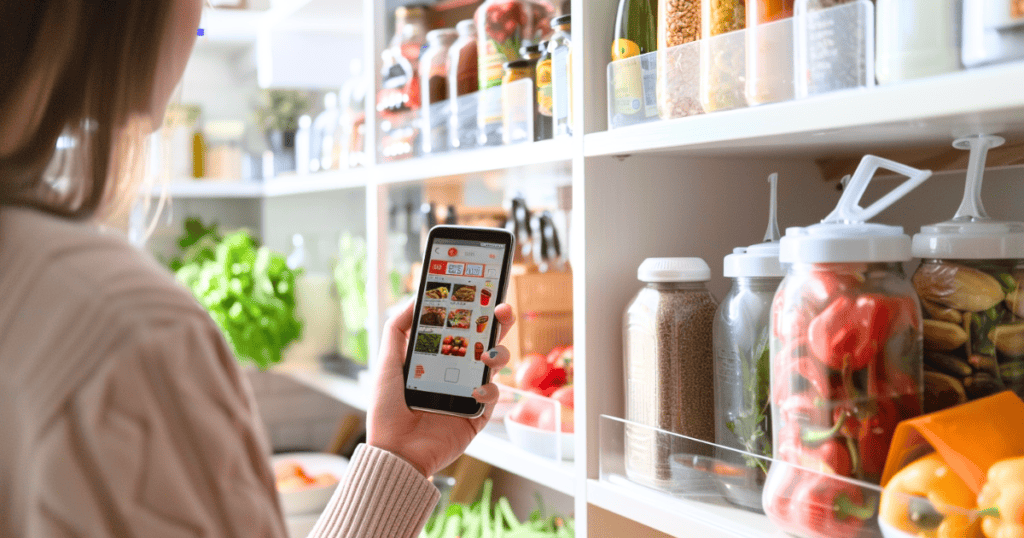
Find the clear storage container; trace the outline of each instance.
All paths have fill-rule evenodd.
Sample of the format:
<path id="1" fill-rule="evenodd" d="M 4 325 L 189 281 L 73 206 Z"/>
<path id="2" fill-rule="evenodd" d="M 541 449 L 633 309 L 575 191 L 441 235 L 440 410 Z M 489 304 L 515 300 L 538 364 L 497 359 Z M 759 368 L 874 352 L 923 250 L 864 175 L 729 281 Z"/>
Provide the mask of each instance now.
<path id="1" fill-rule="evenodd" d="M 736 249 L 724 259 L 724 276 L 732 279 L 732 287 L 719 306 L 713 326 L 715 365 L 715 443 L 735 450 L 719 451 L 718 457 L 745 468 L 754 483 L 763 484 L 767 469 L 762 458 L 736 457 L 743 453 L 752 453 L 767 458 L 771 457 L 769 332 L 772 301 L 785 273 L 779 262 L 779 230 L 776 219 L 776 188 L 777 174 L 771 174 L 772 192 L 769 225 L 763 243 Z M 761 510 L 761 497 L 736 493 L 726 490 L 726 497 L 737 504 L 757 511 Z"/>
<path id="2" fill-rule="evenodd" d="M 419 62 L 419 74 L 423 107 L 422 120 L 423 140 L 423 153 L 448 151 L 448 129 L 451 113 L 448 84 L 450 64 L 449 59 L 449 49 L 459 36 L 455 29 L 437 29 L 427 33 L 427 44 Z"/>
<path id="3" fill-rule="evenodd" d="M 745 33 L 741 31 L 746 27 L 747 12 L 744 2 L 733 0 L 702 0 L 701 5 L 700 28 L 701 26 L 700 97 L 702 109 L 709 112 L 737 108 L 745 106 L 744 85 L 746 66 Z M 671 91 L 667 86 L 665 92 L 667 96 Z"/>
<path id="4" fill-rule="evenodd" d="M 961 69 L 960 55 L 961 47 L 961 0 L 876 0 L 876 75 L 878 83 L 882 85 L 955 71 Z"/>
<path id="5" fill-rule="evenodd" d="M 925 411 L 932 412 L 1009 389 L 1024 397 L 1024 304 L 1020 290 L 1024 277 L 1024 223 L 995 221 L 988 217 L 980 197 L 986 154 L 989 148 L 1001 145 L 1005 140 L 994 136 L 976 136 L 956 140 L 954 147 L 971 150 L 964 198 L 953 220 L 924 227 L 913 237 L 913 254 L 923 260 L 912 280 L 922 303 L 924 316 Z"/>
<path id="6" fill-rule="evenodd" d="M 931 176 L 929 171 L 923 171 L 872 156 L 865 156 L 834 211 L 820 223 L 804 228 L 789 228 L 781 241 L 780 262 L 790 265 L 772 305 L 771 361 L 773 450 L 775 459 L 817 471 L 879 483 L 897 422 L 921 413 L 922 353 L 922 324 L 920 307 L 913 288 L 901 265 L 911 259 L 910 240 L 900 227 L 865 222 Z M 790 517 L 790 510 L 809 510 L 789 503 L 806 502 L 817 494 L 815 481 L 805 479 L 806 474 L 786 472 L 786 466 L 772 465 L 764 488 L 763 508 L 771 520 L 786 531 L 803 537 L 830 538 L 838 535 L 830 524 L 810 529 Z M 876 169 L 884 168 L 911 178 L 865 209 L 857 205 Z M 828 515 L 838 525 L 849 518 L 836 513 Z"/>
<path id="7" fill-rule="evenodd" d="M 548 45 L 551 55 L 551 72 L 552 80 L 551 84 L 553 100 L 552 105 L 554 138 L 571 136 L 573 127 L 572 68 L 571 33 L 571 15 L 563 15 L 552 20 L 551 24 L 555 30 Z"/>
<path id="8" fill-rule="evenodd" d="M 471 19 L 461 21 L 455 26 L 459 37 L 449 50 L 449 70 L 448 79 L 449 101 L 451 108 L 451 115 L 449 131 L 449 143 L 451 148 L 468 149 L 476 146 L 478 137 L 477 124 L 477 92 L 479 88 L 477 37 L 475 22 Z"/>
<path id="9" fill-rule="evenodd" d="M 790 100 L 795 97 L 794 76 L 794 45 L 793 20 L 794 0 L 756 0 L 747 4 L 746 41 L 746 66 L 745 89 L 746 103 L 751 106 Z"/>
<path id="10" fill-rule="evenodd" d="M 717 303 L 705 285 L 711 276 L 709 266 L 701 258 L 648 258 L 638 267 L 638 279 L 645 284 L 626 309 L 624 320 L 624 359 L 626 420 L 705 440 L 714 438 L 713 353 L 711 333 Z M 664 487 L 671 482 L 671 456 L 679 452 L 671 446 L 656 444 L 648 429 L 626 428 L 626 470 L 630 479 L 643 484 Z"/>
<path id="11" fill-rule="evenodd" d="M 1024 4 L 1019 0 L 963 0 L 962 39 L 962 51 L 961 56 L 963 64 L 968 67 L 1024 59 Z"/>
<path id="12" fill-rule="evenodd" d="M 874 25 L 875 21 L 874 4 L 869 0 L 797 0 L 794 9 L 796 32 L 795 54 L 796 94 L 798 98 L 847 89 L 873 86 L 875 80 Z"/>

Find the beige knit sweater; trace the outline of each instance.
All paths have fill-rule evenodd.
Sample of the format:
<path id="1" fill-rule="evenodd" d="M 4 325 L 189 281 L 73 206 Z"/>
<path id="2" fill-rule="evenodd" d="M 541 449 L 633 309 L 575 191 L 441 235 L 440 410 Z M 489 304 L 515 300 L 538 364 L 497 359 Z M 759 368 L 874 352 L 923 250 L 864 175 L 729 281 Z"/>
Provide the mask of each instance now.
<path id="1" fill-rule="evenodd" d="M 249 388 L 228 347 L 205 311 L 156 263 L 118 237 L 87 224 L 70 222 L 25 209 L 0 207 L 0 537 L 285 537 L 265 440 Z M 383 450 L 361 446 L 312 537 L 415 537 L 439 496 L 436 489 L 405 461 Z"/>

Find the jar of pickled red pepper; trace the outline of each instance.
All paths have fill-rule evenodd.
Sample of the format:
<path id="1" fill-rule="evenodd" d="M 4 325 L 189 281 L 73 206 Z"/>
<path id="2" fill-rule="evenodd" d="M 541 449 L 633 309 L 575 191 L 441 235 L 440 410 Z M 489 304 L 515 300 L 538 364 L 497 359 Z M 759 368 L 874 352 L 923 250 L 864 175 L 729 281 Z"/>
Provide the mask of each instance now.
<path id="1" fill-rule="evenodd" d="M 929 177 L 931 173 L 872 156 L 865 156 L 834 211 L 820 223 L 803 228 L 789 228 L 780 243 L 780 261 L 790 267 L 772 303 L 770 344 L 772 425 L 774 461 L 769 471 L 762 498 L 764 511 L 776 525 L 794 535 L 817 538 L 853 538 L 874 514 L 872 493 L 835 476 L 879 483 L 897 422 L 921 414 L 922 374 L 922 322 L 919 302 L 902 264 L 911 259 L 911 240 L 901 227 L 866 222 Z M 877 169 L 884 168 L 911 178 L 864 210 L 857 204 Z M 814 506 L 842 504 L 842 509 L 820 510 Z"/>

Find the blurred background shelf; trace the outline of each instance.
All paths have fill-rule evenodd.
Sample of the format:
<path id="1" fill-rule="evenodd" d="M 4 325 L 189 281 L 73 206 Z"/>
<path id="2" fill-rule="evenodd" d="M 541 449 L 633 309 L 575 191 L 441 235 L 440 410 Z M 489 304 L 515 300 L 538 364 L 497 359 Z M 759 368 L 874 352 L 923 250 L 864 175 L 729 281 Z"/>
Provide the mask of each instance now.
<path id="1" fill-rule="evenodd" d="M 474 440 L 467 449 L 466 454 L 494 466 L 569 496 L 575 496 L 574 462 L 570 461 L 559 462 L 533 454 L 512 444 L 506 433 L 503 424 L 491 423 Z"/>
<path id="2" fill-rule="evenodd" d="M 376 181 L 383 183 L 399 183 L 441 177 L 488 172 L 516 167 L 536 165 L 569 165 L 576 151 L 573 139 L 567 138 L 505 146 L 484 148 L 451 152 L 394 162 L 380 164 L 373 168 Z"/>
<path id="3" fill-rule="evenodd" d="M 185 181 L 171 182 L 165 187 L 170 198 L 187 199 L 197 199 L 266 198 L 335 191 L 366 187 L 369 174 L 364 170 L 352 170 L 350 171 L 332 171 L 300 176 L 291 174 L 282 176 L 266 182 L 253 182 Z M 153 197 L 159 197 L 164 189 L 160 186 L 154 186 L 149 194 Z"/>

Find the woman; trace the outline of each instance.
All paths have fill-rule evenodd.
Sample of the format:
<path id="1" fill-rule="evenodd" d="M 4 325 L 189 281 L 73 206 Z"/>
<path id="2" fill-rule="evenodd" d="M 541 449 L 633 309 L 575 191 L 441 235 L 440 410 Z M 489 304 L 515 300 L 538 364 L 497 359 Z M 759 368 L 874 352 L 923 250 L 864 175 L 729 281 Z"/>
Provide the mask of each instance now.
<path id="1" fill-rule="evenodd" d="M 255 415 L 250 391 L 218 329 L 196 302 L 149 258 L 94 223 L 111 212 L 118 195 L 127 191 L 123 171 L 141 139 L 159 121 L 193 46 L 201 10 L 200 0 L 0 0 L 0 235 L 0 490 L 0 537 L 44 537 L 285 536 L 264 438 Z M 412 412 L 404 405 L 402 367 L 412 320 L 411 305 L 385 326 L 378 385 L 368 418 L 368 440 L 354 455 L 347 475 L 315 529 L 314 536 L 409 537 L 418 532 L 439 495 L 425 478 L 455 459 L 484 425 L 498 393 L 490 382 L 474 394 L 488 406 L 484 417 L 471 420 Z M 58 167 L 53 158 L 59 137 L 77 158 Z M 484 359 L 496 371 L 508 361 L 508 351 L 499 346 Z M 510 309 L 504 304 L 495 312 L 505 331 L 514 322 Z"/>

